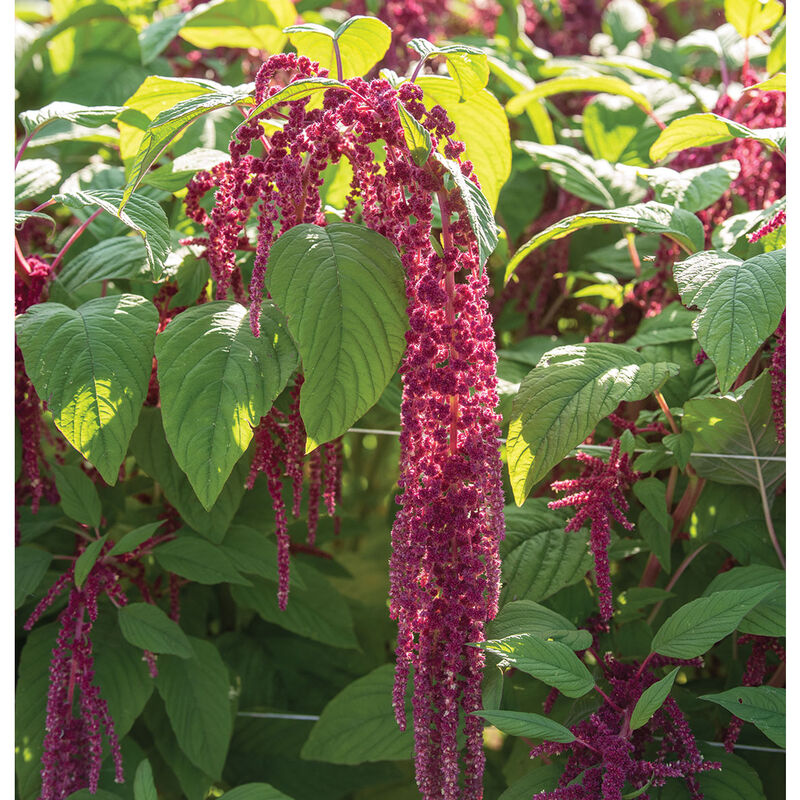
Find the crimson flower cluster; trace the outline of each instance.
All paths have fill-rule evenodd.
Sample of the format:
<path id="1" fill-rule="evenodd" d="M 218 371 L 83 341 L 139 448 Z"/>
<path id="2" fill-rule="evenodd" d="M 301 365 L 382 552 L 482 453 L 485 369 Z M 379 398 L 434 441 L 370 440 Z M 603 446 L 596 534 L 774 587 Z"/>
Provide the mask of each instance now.
<path id="1" fill-rule="evenodd" d="M 122 759 L 119 742 L 107 704 L 94 683 L 94 662 L 90 634 L 98 613 L 98 600 L 104 593 L 118 606 L 124 606 L 128 601 L 118 582 L 119 573 L 111 567 L 98 561 L 80 589 L 74 583 L 74 564 L 56 580 L 24 625 L 29 631 L 55 599 L 68 585 L 72 586 L 66 608 L 60 615 L 60 629 L 51 659 L 42 765 L 42 784 L 40 800 L 61 800 L 79 789 L 86 788 L 94 794 L 97 790 L 102 760 L 102 734 L 106 734 L 114 765 L 116 783 L 123 783 Z M 101 556 L 111 548 L 113 543 L 105 543 Z"/>
<path id="2" fill-rule="evenodd" d="M 570 519 L 565 528 L 565 532 L 578 531 L 587 521 L 591 519 L 590 542 L 595 561 L 595 573 L 598 590 L 598 602 L 601 615 L 606 621 L 613 615 L 613 605 L 609 562 L 607 552 L 610 543 L 611 519 L 615 520 L 629 531 L 633 526 L 623 514 L 629 507 L 624 494 L 639 478 L 639 474 L 630 468 L 628 453 L 620 454 L 620 440 L 614 440 L 608 462 L 585 453 L 578 453 L 576 458 L 586 466 L 578 478 L 553 482 L 550 487 L 554 491 L 565 491 L 571 494 L 547 504 L 553 509 L 576 507 L 578 512 Z"/>
<path id="3" fill-rule="evenodd" d="M 617 661 L 610 653 L 598 660 L 610 690 L 601 707 L 588 718 L 570 728 L 577 739 L 569 744 L 548 742 L 533 748 L 531 758 L 569 752 L 557 790 L 537 793 L 532 800 L 621 800 L 626 781 L 636 789 L 663 786 L 668 778 L 679 778 L 684 781 L 693 800 L 701 800 L 703 796 L 696 777 L 698 773 L 721 768 L 720 763 L 706 761 L 700 753 L 694 736 L 682 712 L 673 698 L 669 697 L 644 726 L 630 731 L 630 719 L 632 711 L 643 692 L 658 679 L 649 670 L 636 662 L 629 664 Z M 650 667 L 676 664 L 701 667 L 701 659 L 686 661 L 656 656 L 649 660 Z M 636 796 L 648 800 L 646 791 Z M 654 743 L 657 736 L 660 740 L 658 747 Z"/>
<path id="4" fill-rule="evenodd" d="M 426 111 L 420 88 L 408 82 L 395 89 L 386 80 L 345 80 L 348 89 L 327 89 L 321 108 L 309 108 L 306 100 L 291 101 L 245 122 L 230 147 L 231 160 L 197 176 L 189 187 L 186 212 L 206 229 L 204 244 L 219 297 L 231 290 L 239 300 L 235 249 L 249 248 L 244 227 L 252 208 L 258 211 L 258 231 L 249 297 L 252 324 L 257 322 L 269 252 L 274 238 L 299 223 L 326 224 L 320 194 L 322 170 L 347 158 L 354 174 L 344 211 L 344 221 L 360 220 L 396 245 L 406 273 L 409 324 L 407 353 L 401 367 L 403 386 L 399 509 L 392 532 L 390 615 L 398 622 L 397 665 L 394 704 L 399 725 L 405 727 L 405 687 L 412 668 L 414 673 L 413 700 L 417 781 L 424 798 L 479 798 L 482 794 L 482 721 L 466 716 L 465 778 L 461 781 L 458 736 L 460 712 L 480 709 L 483 654 L 466 643 L 483 640 L 483 623 L 496 614 L 499 582 L 498 544 L 504 530 L 493 329 L 485 297 L 489 279 L 479 265 L 477 248 L 460 192 L 445 183 L 446 169 L 432 158 L 421 167 L 410 156 L 397 110 L 399 101 L 430 132 L 434 148 L 442 141 L 445 158 L 457 162 L 464 176 L 477 184 L 470 161 L 463 161 L 464 145 L 452 138 L 456 128 L 439 105 Z M 278 494 L 282 458 L 291 463 L 292 444 L 277 445 L 281 425 L 272 411 L 256 432 L 257 450 L 253 469 L 266 471 L 276 512 L 281 558 L 288 562 L 286 513 Z M 257 103 L 281 89 L 280 76 L 298 78 L 328 74 L 303 56 L 271 56 L 256 76 Z M 327 448 L 323 498 L 329 511 L 335 502 L 338 446 Z M 431 245 L 433 193 L 437 196 L 442 222 L 442 253 Z M 274 114 L 282 119 L 282 129 L 265 138 L 260 121 Z M 200 198 L 216 187 L 215 206 L 209 214 L 201 208 Z M 313 490 L 319 498 L 319 455 L 310 462 Z M 384 142 L 385 160 L 378 164 L 371 145 Z M 259 139 L 265 155 L 250 156 L 251 143 Z M 288 584 L 281 571 L 279 599 L 284 604 Z M 284 431 L 296 424 L 290 416 Z"/>

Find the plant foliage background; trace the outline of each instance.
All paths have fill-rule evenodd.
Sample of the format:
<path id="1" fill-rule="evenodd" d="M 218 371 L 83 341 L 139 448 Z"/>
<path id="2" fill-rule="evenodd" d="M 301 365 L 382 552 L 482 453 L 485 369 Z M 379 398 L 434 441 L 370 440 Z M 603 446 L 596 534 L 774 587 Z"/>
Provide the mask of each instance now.
<path id="1" fill-rule="evenodd" d="M 15 398 L 16 798 L 49 800 L 281 800 L 447 797 L 759 800 L 785 797 L 785 681 L 786 25 L 780 0 L 505 0 L 501 2 L 221 0 L 193 2 L 22 0 L 16 3 Z M 419 487 L 469 443 L 472 467 L 441 522 Z M 469 624 L 432 621 L 449 592 L 471 599 Z M 444 419 L 450 435 L 409 444 L 410 430 Z M 419 545 L 458 515 L 465 539 Z M 414 364 L 427 358 L 438 376 L 419 390 Z M 326 111 L 340 116 L 328 127 L 313 125 Z M 494 400 L 503 443 L 495 453 Z"/>

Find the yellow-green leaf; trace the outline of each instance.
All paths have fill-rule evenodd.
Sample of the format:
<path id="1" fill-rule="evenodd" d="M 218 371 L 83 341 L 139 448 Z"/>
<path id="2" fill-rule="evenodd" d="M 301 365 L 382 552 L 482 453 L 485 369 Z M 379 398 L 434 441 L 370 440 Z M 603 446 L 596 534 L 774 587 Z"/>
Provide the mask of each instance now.
<path id="1" fill-rule="evenodd" d="M 731 23 L 742 37 L 747 38 L 770 28 L 782 18 L 784 11 L 784 6 L 777 0 L 725 0 L 724 7 L 726 20 Z"/>

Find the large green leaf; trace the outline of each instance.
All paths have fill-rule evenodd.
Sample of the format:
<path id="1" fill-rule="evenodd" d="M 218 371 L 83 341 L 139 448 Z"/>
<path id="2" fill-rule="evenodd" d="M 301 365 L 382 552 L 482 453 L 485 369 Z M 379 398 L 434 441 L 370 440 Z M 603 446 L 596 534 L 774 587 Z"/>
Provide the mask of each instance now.
<path id="1" fill-rule="evenodd" d="M 99 190 L 80 190 L 56 195 L 54 199 L 76 209 L 82 209 L 88 206 L 98 206 L 117 218 L 142 237 L 153 278 L 157 279 L 161 276 L 170 247 L 169 227 L 165 213 L 157 202 L 143 195 L 130 196 L 129 191 L 127 206 L 123 209 L 123 192 L 115 189 Z"/>
<path id="2" fill-rule="evenodd" d="M 458 163 L 445 158 L 437 152 L 434 156 L 447 170 L 459 190 L 466 209 L 469 222 L 478 244 L 480 265 L 483 266 L 498 244 L 497 228 L 492 211 L 485 196 L 479 188 L 463 174 Z"/>
<path id="3" fill-rule="evenodd" d="M 680 668 L 676 666 L 669 674 L 644 690 L 631 713 L 630 722 L 630 731 L 636 730 L 646 724 L 653 715 L 663 704 L 671 690 Z"/>
<path id="4" fill-rule="evenodd" d="M 500 191 L 511 171 L 511 151 L 508 121 L 503 109 L 493 95 L 483 88 L 462 101 L 459 86 L 453 79 L 442 76 L 420 76 L 416 82 L 424 92 L 423 102 L 428 109 L 437 104 L 445 108 L 451 121 L 456 125 L 455 138 L 463 142 L 466 148 L 462 159 L 472 161 L 475 173 L 492 210 L 496 209 Z M 447 142 L 443 141 L 440 145 L 441 150 Z"/>
<path id="5" fill-rule="evenodd" d="M 239 786 L 224 793 L 219 800 L 291 800 L 290 797 L 267 783 L 248 783 Z"/>
<path id="6" fill-rule="evenodd" d="M 100 525 L 101 517 L 101 502 L 95 485 L 85 472 L 75 465 L 56 465 L 52 467 L 57 491 L 59 495 L 61 507 L 66 515 L 80 523 L 95 528 Z"/>
<path id="7" fill-rule="evenodd" d="M 637 352 L 621 345 L 591 343 L 555 348 L 544 355 L 537 366 L 524 378 L 513 404 L 507 446 L 509 473 L 516 503 L 521 506 L 532 486 L 540 480 L 576 446 L 586 438 L 599 421 L 615 410 L 619 402 L 641 400 L 677 372 L 677 366 L 667 363 L 649 363 Z"/>
<path id="8" fill-rule="evenodd" d="M 584 695 L 594 687 L 594 680 L 586 667 L 570 648 L 561 642 L 545 640 L 531 634 L 516 634 L 502 639 L 486 641 L 475 645 L 502 658 L 500 666 L 512 666 L 529 674 L 555 688 L 568 697 L 576 698 Z"/>
<path id="9" fill-rule="evenodd" d="M 494 726 L 508 735 L 541 739 L 552 742 L 559 742 L 568 743 L 574 741 L 576 737 L 568 728 L 549 718 L 538 714 L 500 710 L 492 711 L 483 710 L 470 713 L 481 717 Z"/>
<path id="10" fill-rule="evenodd" d="M 238 303 L 220 300 L 190 308 L 175 317 L 157 337 L 155 346 L 164 430 L 176 460 L 185 473 L 205 509 L 210 511 L 232 471 L 252 440 L 253 429 L 285 386 L 297 364 L 297 352 L 280 311 L 270 302 L 264 301 L 259 321 L 261 334 L 257 339 L 252 333 L 249 310 Z"/>
<path id="11" fill-rule="evenodd" d="M 290 599 L 286 609 L 282 611 L 278 608 L 277 595 L 277 576 L 272 580 L 252 579 L 253 587 L 231 585 L 231 594 L 236 602 L 245 607 L 255 609 L 263 619 L 307 638 L 337 647 L 354 649 L 359 645 L 354 633 L 353 620 L 349 607 L 340 593 L 318 571 L 306 567 L 303 571 L 304 589 L 295 584 L 291 588 Z M 297 564 L 292 564 L 292 571 L 297 571 Z"/>
<path id="12" fill-rule="evenodd" d="M 718 200 L 729 188 L 732 181 L 739 175 L 741 166 L 737 159 L 731 159 L 679 172 L 664 167 L 646 170 L 641 169 L 637 172 L 654 188 L 656 202 L 671 204 L 691 212 L 696 212 L 707 208 Z"/>
<path id="13" fill-rule="evenodd" d="M 647 191 L 637 184 L 637 169 L 625 165 L 617 164 L 613 165 L 603 159 L 595 159 L 575 148 L 564 145 L 544 145 L 536 142 L 516 141 L 515 146 L 522 150 L 564 190 L 593 204 L 606 208 L 638 202 L 645 197 Z"/>
<path id="14" fill-rule="evenodd" d="M 152 366 L 153 343 L 158 323 L 158 313 L 151 302 L 135 295 L 124 294 L 91 300 L 74 310 L 53 302 L 35 305 L 16 320 L 17 338 L 24 357 L 26 368 L 39 396 L 48 403 L 56 425 L 72 445 L 95 465 L 107 483 L 115 483 L 146 394 Z"/>
<path id="15" fill-rule="evenodd" d="M 37 197 L 58 184 L 61 179 L 61 170 L 59 165 L 51 159 L 25 159 L 18 164 L 15 170 L 15 185 L 14 200 L 15 204 Z"/>
<path id="16" fill-rule="evenodd" d="M 218 47 L 245 49 L 252 48 L 271 54 L 282 52 L 287 38 L 282 29 L 294 21 L 297 12 L 291 0 L 212 0 L 194 8 L 183 16 L 183 23 L 178 36 L 201 50 L 211 50 Z"/>
<path id="17" fill-rule="evenodd" d="M 620 78 L 612 76 L 591 75 L 587 76 L 563 76 L 537 84 L 534 88 L 523 92 L 512 98 L 506 105 L 507 112 L 513 116 L 521 114 L 531 102 L 558 94 L 569 92 L 599 92 L 624 96 L 632 100 L 646 113 L 652 112 L 652 106 L 645 96 L 636 90 L 628 83 Z"/>
<path id="18" fill-rule="evenodd" d="M 119 609 L 119 622 L 122 633 L 126 640 L 136 647 L 156 653 L 175 655 L 182 658 L 192 658 L 193 651 L 186 636 L 178 625 L 157 606 L 147 603 L 131 603 Z"/>
<path id="19" fill-rule="evenodd" d="M 422 62 L 433 56 L 443 56 L 446 61 L 448 71 L 451 76 L 459 85 L 462 100 L 466 99 L 473 94 L 486 86 L 489 75 L 489 67 L 487 55 L 481 49 L 461 44 L 457 44 L 437 46 L 422 38 L 411 39 L 407 46 L 422 56 Z M 420 64 L 414 70 L 420 70 Z"/>
<path id="20" fill-rule="evenodd" d="M 392 665 L 385 664 L 347 686 L 326 705 L 319 719 L 315 724 L 301 752 L 301 756 L 305 759 L 352 765 L 370 761 L 405 760 L 411 758 L 413 747 L 413 734 L 410 728 L 404 732 L 399 731 L 392 706 L 392 691 L 394 679 L 394 669 Z"/>
<path id="21" fill-rule="evenodd" d="M 430 134 L 408 110 L 403 103 L 398 100 L 397 108 L 406 143 L 413 160 L 419 166 L 423 166 L 430 156 L 432 145 Z"/>
<path id="22" fill-rule="evenodd" d="M 741 36 L 746 39 L 772 27 L 780 20 L 784 13 L 784 6 L 777 0 L 725 0 L 724 7 L 726 20 L 733 25 Z"/>
<path id="23" fill-rule="evenodd" d="M 670 154 L 688 148 L 709 146 L 726 142 L 738 138 L 743 138 L 761 142 L 766 147 L 780 151 L 785 148 L 785 130 L 777 128 L 753 130 L 741 124 L 712 113 L 698 113 L 683 117 L 672 122 L 662 131 L 650 150 L 650 156 L 653 161 L 661 160 Z"/>
<path id="24" fill-rule="evenodd" d="M 723 396 L 713 395 L 690 399 L 684 406 L 683 429 L 692 435 L 694 452 L 701 454 L 716 454 L 717 457 L 692 456 L 692 464 L 699 475 L 721 483 L 750 485 L 759 488 L 759 469 L 767 491 L 771 493 L 786 475 L 785 447 L 777 442 L 771 403 L 771 385 L 769 373 L 765 371 L 753 382 Z M 774 460 L 754 461 L 759 456 Z"/>
<path id="25" fill-rule="evenodd" d="M 116 114 L 124 109 L 119 106 L 96 106 L 90 107 L 74 103 L 61 101 L 51 103 L 40 109 L 24 111 L 18 115 L 27 134 L 33 135 L 50 123 L 58 120 L 67 121 L 88 128 L 97 128 L 111 122 Z"/>
<path id="26" fill-rule="evenodd" d="M 246 453 L 237 463 L 216 502 L 208 512 L 199 503 L 189 481 L 175 460 L 166 441 L 161 421 L 160 408 L 144 408 L 139 423 L 131 438 L 130 448 L 140 468 L 158 482 L 168 500 L 177 510 L 190 527 L 216 543 L 221 542 L 243 497 L 251 460 Z"/>
<path id="27" fill-rule="evenodd" d="M 241 576 L 234 565 L 222 549 L 208 541 L 197 536 L 185 535 L 159 545 L 154 551 L 155 558 L 163 569 L 195 582 L 210 585 L 224 582 L 249 586 L 250 582 Z"/>
<path id="28" fill-rule="evenodd" d="M 777 583 L 770 583 L 765 586 L 719 591 L 707 597 L 701 597 L 682 606 L 665 621 L 653 638 L 651 645 L 652 651 L 672 658 L 689 659 L 701 656 L 715 644 L 735 630 L 742 618 L 776 589 Z"/>
<path id="29" fill-rule="evenodd" d="M 181 749 L 194 764 L 213 777 L 221 776 L 232 732 L 232 717 L 230 708 L 228 672 L 215 646 L 207 641 L 190 636 L 190 643 L 195 655 L 187 659 L 164 655 L 159 660 L 159 674 L 155 681 L 156 687 L 164 702 L 171 725 Z"/>
<path id="30" fill-rule="evenodd" d="M 618 224 L 631 226 L 645 233 L 663 235 L 669 238 L 691 253 L 703 249 L 704 235 L 702 225 L 695 215 L 685 210 L 660 203 L 648 202 L 630 206 L 600 211 L 590 211 L 567 217 L 543 230 L 519 247 L 506 267 L 505 280 L 509 279 L 517 267 L 528 254 L 548 241 L 562 238 L 582 228 L 600 225 Z"/>
<path id="31" fill-rule="evenodd" d="M 492 639 L 499 639 L 518 633 L 528 633 L 544 639 L 551 639 L 562 642 L 574 650 L 583 650 L 592 646 L 592 637 L 588 630 L 579 630 L 567 619 L 551 609 L 529 600 L 517 600 L 505 604 L 496 617 L 487 625 L 486 636 Z"/>
<path id="32" fill-rule="evenodd" d="M 157 792 L 153 777 L 152 768 L 148 759 L 144 758 L 138 765 L 134 778 L 134 800 L 158 800 Z"/>
<path id="33" fill-rule="evenodd" d="M 86 250 L 66 264 L 56 278 L 57 282 L 67 291 L 72 292 L 84 285 L 110 279 L 150 279 L 150 270 L 148 265 L 146 248 L 140 237 L 120 236 L 103 240 Z"/>
<path id="34" fill-rule="evenodd" d="M 272 246 L 267 269 L 266 284 L 272 298 L 288 319 L 288 325 L 300 351 L 305 379 L 300 394 L 300 410 L 307 433 L 306 452 L 339 436 L 376 403 L 395 371 L 405 348 L 404 334 L 406 329 L 404 274 L 401 261 L 393 244 L 376 232 L 348 223 L 335 223 L 323 228 L 310 224 L 299 225 L 284 233 Z"/>
<path id="35" fill-rule="evenodd" d="M 769 686 L 755 686 L 749 687 L 739 686 L 721 693 L 703 695 L 699 698 L 718 704 L 740 719 L 753 723 L 770 739 L 780 747 L 786 748 L 786 689 Z"/>
<path id="36" fill-rule="evenodd" d="M 15 609 L 19 609 L 26 599 L 37 587 L 47 571 L 52 559 L 52 554 L 36 546 L 23 544 L 14 548 L 15 571 L 14 576 Z"/>
<path id="37" fill-rule="evenodd" d="M 355 15 L 346 20 L 334 31 L 317 24 L 305 24 L 291 26 L 285 29 L 293 46 L 302 54 L 317 62 L 332 75 L 337 75 L 341 78 L 350 78 L 363 76 L 382 59 L 391 44 L 392 31 L 386 24 L 376 17 Z M 340 59 L 341 75 L 338 69 Z M 337 60 L 336 48 L 339 56 Z"/>
<path id="38" fill-rule="evenodd" d="M 707 596 L 717 591 L 736 588 L 740 589 L 756 587 L 769 583 L 778 583 L 776 590 L 745 616 L 739 624 L 738 629 L 744 633 L 762 636 L 780 637 L 786 635 L 786 574 L 784 570 L 760 564 L 752 564 L 748 566 L 737 567 L 715 576 L 702 595 Z"/>
<path id="39" fill-rule="evenodd" d="M 233 106 L 252 105 L 251 84 L 237 87 L 228 87 L 210 88 L 199 95 L 181 100 L 171 107 L 159 113 L 148 126 L 140 144 L 128 176 L 129 181 L 122 196 L 121 207 L 125 207 L 129 202 L 134 191 L 146 172 L 164 151 L 189 125 L 202 116 L 216 110 Z"/>
<path id="40" fill-rule="evenodd" d="M 724 392 L 729 388 L 759 347 L 777 328 L 786 304 L 786 268 L 785 249 L 758 255 L 745 261 L 725 251 L 708 251 L 697 254 L 674 266 L 674 276 L 684 305 L 699 307 L 700 312 L 693 325 L 700 343 L 715 365 L 720 386 Z"/>

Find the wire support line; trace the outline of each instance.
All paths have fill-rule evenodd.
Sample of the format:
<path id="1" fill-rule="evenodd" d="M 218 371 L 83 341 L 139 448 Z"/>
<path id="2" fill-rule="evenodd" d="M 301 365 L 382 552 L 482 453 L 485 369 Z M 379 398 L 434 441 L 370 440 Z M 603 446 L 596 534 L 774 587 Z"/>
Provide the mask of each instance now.
<path id="1" fill-rule="evenodd" d="M 316 721 L 320 719 L 319 715 L 296 714 L 275 712 L 258 712 L 238 711 L 237 716 L 242 717 L 304 721 Z M 786 753 L 785 749 L 774 747 L 746 745 L 736 743 L 735 749 L 753 751 L 757 752 Z M 704 744 L 714 747 L 724 747 L 724 742 L 705 741 Z M 662 740 L 657 737 L 656 741 Z"/>
<path id="2" fill-rule="evenodd" d="M 735 454 L 692 452 L 688 457 L 703 458 L 713 458 L 729 460 L 760 461 L 786 463 L 786 456 L 756 456 L 745 454 Z M 395 436 L 400 437 L 401 431 L 355 427 L 348 429 L 347 433 Z M 574 455 L 578 452 L 585 452 L 590 454 L 594 452 L 610 452 L 612 448 L 607 445 L 587 445 L 577 446 L 570 455 Z M 665 450 L 661 451 L 657 450 L 638 448 L 632 452 L 639 454 L 648 453 L 662 453 L 666 455 L 673 455 L 675 451 Z M 506 439 L 500 439 L 500 443 L 506 443 Z"/>

